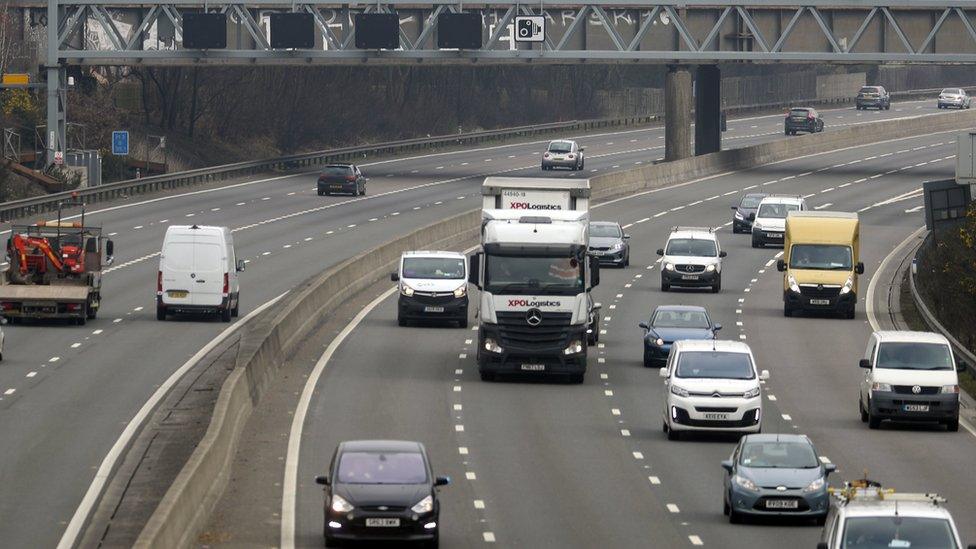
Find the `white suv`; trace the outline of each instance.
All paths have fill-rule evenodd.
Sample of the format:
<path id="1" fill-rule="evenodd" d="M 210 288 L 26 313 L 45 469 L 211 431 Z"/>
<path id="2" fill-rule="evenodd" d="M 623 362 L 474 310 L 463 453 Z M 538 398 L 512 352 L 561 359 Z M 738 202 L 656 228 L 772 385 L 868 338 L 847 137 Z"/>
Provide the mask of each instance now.
<path id="1" fill-rule="evenodd" d="M 662 256 L 661 267 L 661 291 L 667 292 L 672 286 L 697 287 L 710 287 L 713 293 L 720 292 L 721 285 L 722 258 L 726 257 L 726 252 L 722 251 L 714 228 L 706 227 L 673 227 L 667 241 L 666 247 L 657 250 L 657 255 Z"/>
<path id="2" fill-rule="evenodd" d="M 755 214 L 750 214 L 749 218 L 752 222 L 752 248 L 764 247 L 768 244 L 783 246 L 784 238 L 786 217 L 790 211 L 807 211 L 808 207 L 805 200 L 799 196 L 772 195 L 762 199 Z"/>
<path id="3" fill-rule="evenodd" d="M 660 368 L 660 376 L 664 378 L 665 406 L 663 413 L 663 429 L 670 441 L 678 439 L 681 431 L 711 431 L 760 432 L 762 415 L 761 381 L 769 378 L 769 371 L 758 372 L 750 347 L 743 342 L 722 340 L 681 340 L 673 343 L 666 367 Z"/>
<path id="4" fill-rule="evenodd" d="M 899 331 L 875 331 L 869 338 L 864 356 L 860 361 L 860 367 L 865 370 L 860 385 L 859 407 L 861 419 L 873 429 L 880 427 L 882 420 L 940 422 L 950 431 L 959 431 L 959 388 L 956 363 L 948 340 L 943 335 L 927 332 Z"/>

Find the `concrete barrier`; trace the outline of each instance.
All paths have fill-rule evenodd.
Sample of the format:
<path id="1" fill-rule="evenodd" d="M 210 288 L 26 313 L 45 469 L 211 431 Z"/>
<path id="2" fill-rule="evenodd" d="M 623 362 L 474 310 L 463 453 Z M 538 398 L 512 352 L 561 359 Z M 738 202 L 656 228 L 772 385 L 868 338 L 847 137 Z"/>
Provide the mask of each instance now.
<path id="1" fill-rule="evenodd" d="M 344 301 L 378 281 L 393 269 L 402 251 L 416 249 L 452 249 L 477 237 L 480 225 L 480 210 L 473 210 L 427 226 L 357 255 L 307 280 L 278 303 L 254 319 L 244 330 L 238 351 L 235 370 L 224 382 L 207 432 L 147 523 L 135 545 L 140 548 L 195 546 L 195 540 L 228 482 L 232 462 L 243 427 L 264 391 L 288 356 L 295 351 L 307 335 Z M 594 199 L 602 200 L 734 170 L 740 170 L 807 155 L 916 135 L 976 127 L 976 111 L 957 112 L 861 125 L 826 133 L 808 135 L 666 163 L 625 170 L 591 178 Z"/>

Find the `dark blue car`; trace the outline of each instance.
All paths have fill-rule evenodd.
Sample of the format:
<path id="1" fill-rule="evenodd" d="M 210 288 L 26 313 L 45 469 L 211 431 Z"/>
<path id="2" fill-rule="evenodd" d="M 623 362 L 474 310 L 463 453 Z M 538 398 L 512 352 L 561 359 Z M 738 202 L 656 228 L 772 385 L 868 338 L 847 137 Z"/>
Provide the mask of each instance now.
<path id="1" fill-rule="evenodd" d="M 721 325 L 712 322 L 705 308 L 696 306 L 665 305 L 656 308 L 647 323 L 641 322 L 638 326 L 645 330 L 644 339 L 643 366 L 648 367 L 660 367 L 666 362 L 673 342 L 680 340 L 713 339 L 717 331 L 721 329 Z"/>

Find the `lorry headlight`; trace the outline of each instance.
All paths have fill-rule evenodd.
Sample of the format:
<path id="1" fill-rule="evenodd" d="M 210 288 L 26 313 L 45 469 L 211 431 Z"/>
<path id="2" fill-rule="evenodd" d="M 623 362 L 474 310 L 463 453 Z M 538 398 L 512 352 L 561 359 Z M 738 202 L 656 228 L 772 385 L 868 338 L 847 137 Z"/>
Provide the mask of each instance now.
<path id="1" fill-rule="evenodd" d="M 563 351 L 564 355 L 571 355 L 581 353 L 583 349 L 582 341 L 578 339 L 572 341 Z"/>
<path id="2" fill-rule="evenodd" d="M 853 280 L 853 275 L 847 279 L 844 285 L 841 289 L 840 294 L 843 295 L 848 293 L 852 291 L 854 281 Z"/>
<path id="3" fill-rule="evenodd" d="M 484 343 L 484 347 L 486 351 L 493 353 L 500 353 L 504 350 L 493 338 L 485 338 Z"/>
<path id="4" fill-rule="evenodd" d="M 708 272 L 713 272 L 716 270 L 716 266 L 714 264 L 710 264 L 706 266 L 705 271 Z"/>
<path id="5" fill-rule="evenodd" d="M 400 287 L 400 291 L 403 296 L 409 297 L 413 295 L 414 294 L 414 290 L 410 287 L 404 284 L 403 283 Z"/>
<path id="6" fill-rule="evenodd" d="M 673 271 L 674 269 L 674 265 L 671 263 L 665 263 L 665 269 L 669 271 Z"/>
<path id="7" fill-rule="evenodd" d="M 456 298 L 460 298 L 465 296 L 466 294 L 466 289 L 467 291 L 466 285 L 458 288 L 454 290 L 454 297 Z"/>
<path id="8" fill-rule="evenodd" d="M 787 279 L 790 290 L 796 293 L 800 293 L 800 289 L 795 278 L 790 274 Z"/>
<path id="9" fill-rule="evenodd" d="M 876 382 L 872 384 L 871 390 L 881 392 L 891 392 L 893 387 L 888 383 L 884 383 Z"/>

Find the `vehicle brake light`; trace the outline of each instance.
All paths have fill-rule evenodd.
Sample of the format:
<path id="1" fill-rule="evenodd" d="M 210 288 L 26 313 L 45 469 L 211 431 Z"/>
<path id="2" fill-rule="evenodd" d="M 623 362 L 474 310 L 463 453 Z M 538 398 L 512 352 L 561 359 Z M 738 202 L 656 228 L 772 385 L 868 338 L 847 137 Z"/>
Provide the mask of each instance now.
<path id="1" fill-rule="evenodd" d="M 77 311 L 81 310 L 81 304 L 75 303 L 68 303 L 70 304 L 66 304 L 66 310 L 69 311 Z"/>
<path id="2" fill-rule="evenodd" d="M 162 271 L 158 271 L 157 284 L 157 292 L 162 292 L 163 290 L 163 275 Z"/>
<path id="3" fill-rule="evenodd" d="M 814 120 L 814 116 L 812 114 L 808 114 L 807 119 L 810 120 Z"/>
<path id="4" fill-rule="evenodd" d="M 2 309 L 5 311 L 13 310 L 16 308 L 15 303 L 11 302 L 3 302 L 2 305 Z"/>
<path id="5" fill-rule="evenodd" d="M 224 295 L 229 293 L 229 275 L 228 273 L 224 273 L 223 284 L 223 291 Z"/>

